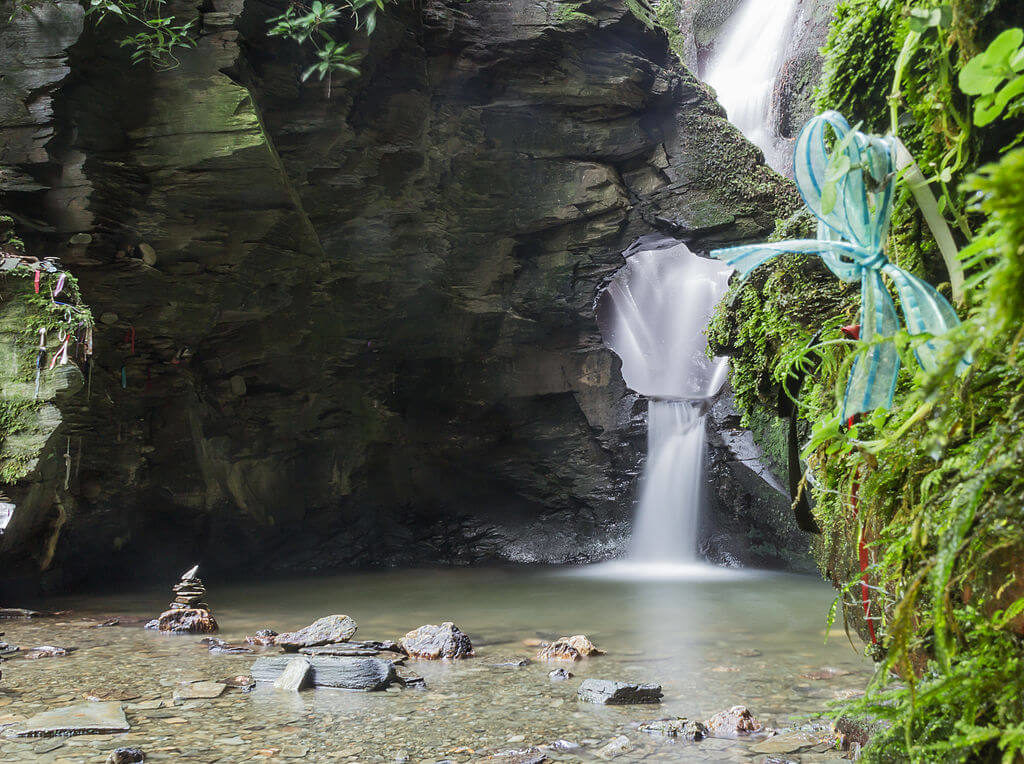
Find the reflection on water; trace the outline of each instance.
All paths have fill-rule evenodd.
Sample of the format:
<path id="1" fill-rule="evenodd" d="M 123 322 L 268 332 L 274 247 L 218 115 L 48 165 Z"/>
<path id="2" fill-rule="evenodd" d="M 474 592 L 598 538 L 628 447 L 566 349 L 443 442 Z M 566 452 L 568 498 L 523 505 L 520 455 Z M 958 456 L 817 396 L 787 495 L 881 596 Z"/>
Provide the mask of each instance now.
<path id="1" fill-rule="evenodd" d="M 310 756 L 340 752 L 359 761 L 389 760 L 404 750 L 415 760 L 469 760 L 479 751 L 538 744 L 564 737 L 594 749 L 615 735 L 626 734 L 638 748 L 633 755 L 650 754 L 654 760 L 678 760 L 681 745 L 635 732 L 630 723 L 672 714 L 701 718 L 736 703 L 745 703 L 767 724 L 781 725 L 822 710 L 827 703 L 864 685 L 869 666 L 841 635 L 824 642 L 824 616 L 833 595 L 826 585 L 808 578 L 692 567 L 703 577 L 672 580 L 615 577 L 612 566 L 579 571 L 465 570 L 391 572 L 230 585 L 208 580 L 209 598 L 227 640 L 238 641 L 258 628 L 293 629 L 329 613 L 348 613 L 360 623 L 357 638 L 392 638 L 422 624 L 453 620 L 473 638 L 478 658 L 452 664 L 414 662 L 430 688 L 367 694 L 320 690 L 296 696 L 263 689 L 248 696 L 235 691 L 213 701 L 196 701 L 156 711 L 128 709 L 134 732 L 119 737 L 148 747 L 178 747 L 178 757 L 206 760 L 271 748 L 309 749 Z M 153 616 L 168 602 L 167 591 L 48 602 L 50 608 L 75 607 L 74 616 L 55 623 L 4 622 L 8 641 L 21 644 L 68 643 L 83 649 L 65 658 L 4 663 L 0 698 L 0 725 L 5 714 L 28 714 L 77 699 L 96 687 L 116 688 L 138 697 L 126 702 L 170 697 L 174 683 L 187 678 L 219 679 L 246 672 L 253 656 L 210 655 L 194 636 L 172 637 L 143 631 L 139 626 L 87 629 L 75 618 L 117 615 Z M 548 680 L 550 665 L 535 663 L 517 670 L 489 663 L 534 654 L 523 641 L 584 633 L 609 654 L 573 665 L 574 679 L 558 683 Z M 606 708 L 577 703 L 574 693 L 582 677 L 656 681 L 664 686 L 665 702 L 659 707 Z M 687 748 L 686 760 L 744 760 L 753 756 L 745 742 L 711 741 Z M 0 742 L 0 761 L 21 760 L 26 743 Z M 800 676 L 829 666 L 842 675 L 822 682 Z M 88 737 L 72 741 L 85 754 Z M 110 741 L 99 741 L 96 752 L 114 747 Z"/>

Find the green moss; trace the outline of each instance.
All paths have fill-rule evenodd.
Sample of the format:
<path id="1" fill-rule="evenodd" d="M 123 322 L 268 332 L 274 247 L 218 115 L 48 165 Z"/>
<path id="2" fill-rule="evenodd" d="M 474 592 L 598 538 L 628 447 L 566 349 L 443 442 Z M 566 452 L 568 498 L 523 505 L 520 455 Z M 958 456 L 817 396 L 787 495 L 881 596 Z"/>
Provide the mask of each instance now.
<path id="1" fill-rule="evenodd" d="M 733 383 L 746 422 L 761 429 L 777 403 L 780 380 L 806 357 L 806 341 L 815 327 L 824 327 L 819 364 L 800 395 L 799 412 L 813 430 L 804 453 L 814 485 L 815 514 L 823 533 L 814 551 L 822 571 L 842 590 L 843 614 L 867 635 L 860 605 L 859 539 L 871 547 L 872 614 L 878 630 L 878 671 L 865 697 L 844 709 L 884 721 L 864 755 L 871 761 L 1016 761 L 1024 755 L 1024 473 L 1018 468 L 1024 455 L 1024 329 L 1024 151 L 1005 152 L 1020 128 L 997 124 L 981 130 L 968 121 L 972 106 L 955 86 L 960 66 L 1018 14 L 1006 0 L 953 1 L 950 26 L 909 37 L 909 11 L 939 6 L 929 0 L 842 0 L 827 45 L 825 75 L 817 94 L 819 108 L 835 108 L 877 133 L 890 128 L 890 93 L 894 92 L 897 129 L 940 194 L 944 211 L 954 222 L 974 277 L 962 326 L 947 338 L 952 346 L 942 369 L 925 375 L 912 357 L 912 340 L 903 333 L 894 338 L 904 357 L 894 405 L 847 430 L 840 429 L 838 411 L 852 354 L 836 328 L 856 318 L 857 287 L 843 287 L 831 274 L 815 272 L 814 259 L 782 258 L 759 271 L 713 322 L 712 341 L 733 354 Z M 910 196 L 900 193 L 888 245 L 889 258 L 944 288 L 945 268 Z M 790 219 L 779 224 L 777 239 L 806 237 L 806 220 Z M 974 358 L 969 374 L 956 374 L 956 359 L 969 348 Z M 906 43 L 907 65 L 894 88 L 895 59 Z M 857 512 L 850 500 L 856 486 Z"/>
<path id="2" fill-rule="evenodd" d="M 558 4 L 555 14 L 555 18 L 559 23 L 568 25 L 574 22 L 578 22 L 588 24 L 598 22 L 595 18 L 579 10 L 586 4 L 583 2 L 563 2 Z"/>
<path id="3" fill-rule="evenodd" d="M 39 329 L 46 329 L 47 348 L 52 354 L 60 348 L 60 335 L 93 326 L 92 314 L 82 302 L 77 280 L 66 272 L 64 286 L 56 301 L 64 304 L 58 305 L 51 296 L 60 274 L 41 273 L 39 293 L 34 290 L 34 272 L 23 266 L 0 275 L 0 377 L 0 480 L 10 485 L 28 476 L 53 428 L 52 417 L 44 416 L 48 389 L 45 384 L 39 399 L 35 395 L 35 369 L 39 343 Z M 23 252 L 24 247 L 14 234 L 13 221 L 0 215 L 0 241 L 8 251 Z"/>
<path id="4" fill-rule="evenodd" d="M 657 6 L 655 12 L 655 18 L 659 27 L 664 30 L 668 38 L 669 48 L 680 63 L 686 63 L 686 50 L 685 39 L 680 28 L 677 5 L 675 0 L 662 0 Z"/>
<path id="5" fill-rule="evenodd" d="M 816 93 L 816 105 L 819 110 L 836 109 L 853 122 L 863 122 L 866 130 L 880 132 L 886 131 L 888 111 L 887 100 L 898 50 L 895 45 L 898 9 L 875 0 L 842 0 L 837 7 L 826 43 L 822 51 L 825 61 L 822 78 Z"/>

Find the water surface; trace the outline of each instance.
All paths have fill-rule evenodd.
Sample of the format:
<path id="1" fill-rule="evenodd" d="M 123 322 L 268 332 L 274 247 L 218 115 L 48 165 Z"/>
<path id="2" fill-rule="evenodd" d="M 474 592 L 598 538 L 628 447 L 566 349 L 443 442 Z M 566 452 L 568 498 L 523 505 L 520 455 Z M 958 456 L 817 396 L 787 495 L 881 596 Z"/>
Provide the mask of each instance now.
<path id="1" fill-rule="evenodd" d="M 823 623 L 833 592 L 818 580 L 790 575 L 754 573 L 659 581 L 597 566 L 581 576 L 562 571 L 484 570 L 398 571 L 228 585 L 205 581 L 223 638 L 236 643 L 258 628 L 295 629 L 329 613 L 348 613 L 360 623 L 357 638 L 394 638 L 422 624 L 453 620 L 473 638 L 478 657 L 453 663 L 409 662 L 428 682 L 428 690 L 396 689 L 372 694 L 319 689 L 296 695 L 260 689 L 248 694 L 233 690 L 214 700 L 172 702 L 175 683 L 192 679 L 221 679 L 247 673 L 254 656 L 211 655 L 196 636 L 170 636 L 146 631 L 128 619 L 154 617 L 168 602 L 170 590 L 51 601 L 49 608 L 73 607 L 73 613 L 53 620 L 0 622 L 6 640 L 19 645 L 66 644 L 81 648 L 65 658 L 5 661 L 0 689 L 0 724 L 103 692 L 122 695 L 133 730 L 124 736 L 80 736 L 51 751 L 52 741 L 16 742 L 0 738 L 0 761 L 97 761 L 117 745 L 139 745 L 153 761 L 260 761 L 302 757 L 309 761 L 478 760 L 496 751 L 566 739 L 584 746 L 580 752 L 556 754 L 559 761 L 587 760 L 611 738 L 624 733 L 635 748 L 617 761 L 763 761 L 748 741 L 710 740 L 695 744 L 676 743 L 637 732 L 636 722 L 672 715 L 701 719 L 737 703 L 747 704 L 760 720 L 774 726 L 797 724 L 818 713 L 831 701 L 860 689 L 870 668 L 837 628 L 826 644 Z M 536 662 L 522 668 L 497 667 L 492 663 L 535 654 L 528 641 L 585 633 L 608 654 L 567 666 L 576 676 L 562 683 L 548 680 L 551 665 Z M 576 687 L 585 676 L 661 683 L 666 697 L 660 706 L 604 707 L 576 702 Z M 123 625 L 93 629 L 87 624 L 117 614 Z M 820 761 L 838 758 L 838 753 L 789 756 L 792 760 Z M 808 678 L 827 668 L 839 670 L 829 679 Z M 139 708 L 139 702 L 159 700 L 163 708 Z"/>

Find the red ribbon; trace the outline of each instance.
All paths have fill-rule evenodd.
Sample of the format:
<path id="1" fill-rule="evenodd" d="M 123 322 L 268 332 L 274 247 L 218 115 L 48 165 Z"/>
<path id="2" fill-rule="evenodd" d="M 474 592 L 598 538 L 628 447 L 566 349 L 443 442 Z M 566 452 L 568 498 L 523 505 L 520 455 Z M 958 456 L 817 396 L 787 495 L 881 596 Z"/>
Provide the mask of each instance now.
<path id="1" fill-rule="evenodd" d="M 40 280 L 41 276 L 40 271 L 36 270 L 34 274 L 34 290 L 37 295 L 40 291 Z"/>

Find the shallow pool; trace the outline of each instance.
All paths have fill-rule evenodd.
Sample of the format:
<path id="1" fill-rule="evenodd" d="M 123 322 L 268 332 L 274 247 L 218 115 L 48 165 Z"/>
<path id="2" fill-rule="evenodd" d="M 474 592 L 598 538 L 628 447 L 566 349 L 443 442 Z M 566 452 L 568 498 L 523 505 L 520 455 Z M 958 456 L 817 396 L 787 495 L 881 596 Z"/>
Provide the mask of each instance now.
<path id="1" fill-rule="evenodd" d="M 0 622 L 6 641 L 26 647 L 46 643 L 79 648 L 67 657 L 6 661 L 0 683 L 0 726 L 47 709 L 84 701 L 86 695 L 123 701 L 132 730 L 122 735 L 19 741 L 0 738 L 0 761 L 99 761 L 117 745 L 141 746 L 151 761 L 341 760 L 364 761 L 471 761 L 502 751 L 567 740 L 582 746 L 577 751 L 548 753 L 553 760 L 589 760 L 615 736 L 626 735 L 630 747 L 617 761 L 764 761 L 758 741 L 713 739 L 697 743 L 676 742 L 637 731 L 636 722 L 673 715 L 702 719 L 735 704 L 746 704 L 760 721 L 775 727 L 796 726 L 817 716 L 832 701 L 855 694 L 867 681 L 871 667 L 837 624 L 826 642 L 825 616 L 834 595 L 826 584 L 811 578 L 780 574 L 695 570 L 668 580 L 613 567 L 576 571 L 481 569 L 380 572 L 237 584 L 205 583 L 224 640 L 239 642 L 257 629 L 292 630 L 326 614 L 347 613 L 360 624 L 356 639 L 395 638 L 420 625 L 452 620 L 472 638 L 478 656 L 451 664 L 411 660 L 409 665 L 426 678 L 427 690 L 397 689 L 368 694 L 322 689 L 290 694 L 263 688 L 247 693 L 234 689 L 213 700 L 172 701 L 176 683 L 194 679 L 223 679 L 247 673 L 254 656 L 211 654 L 196 636 L 173 636 L 142 630 L 140 621 L 156 616 L 170 599 L 170 581 L 166 590 L 32 603 L 73 612 L 53 619 Z M 491 664 L 536 653 L 531 641 L 584 633 L 608 654 L 567 666 L 576 676 L 564 682 L 551 682 L 547 672 L 561 663 L 508 668 Z M 665 701 L 657 706 L 605 707 L 577 702 L 576 689 L 584 677 L 661 683 Z M 789 760 L 822 761 L 840 758 L 819 748 L 788 754 Z M 117 616 L 118 626 L 90 628 L 90 624 Z"/>

